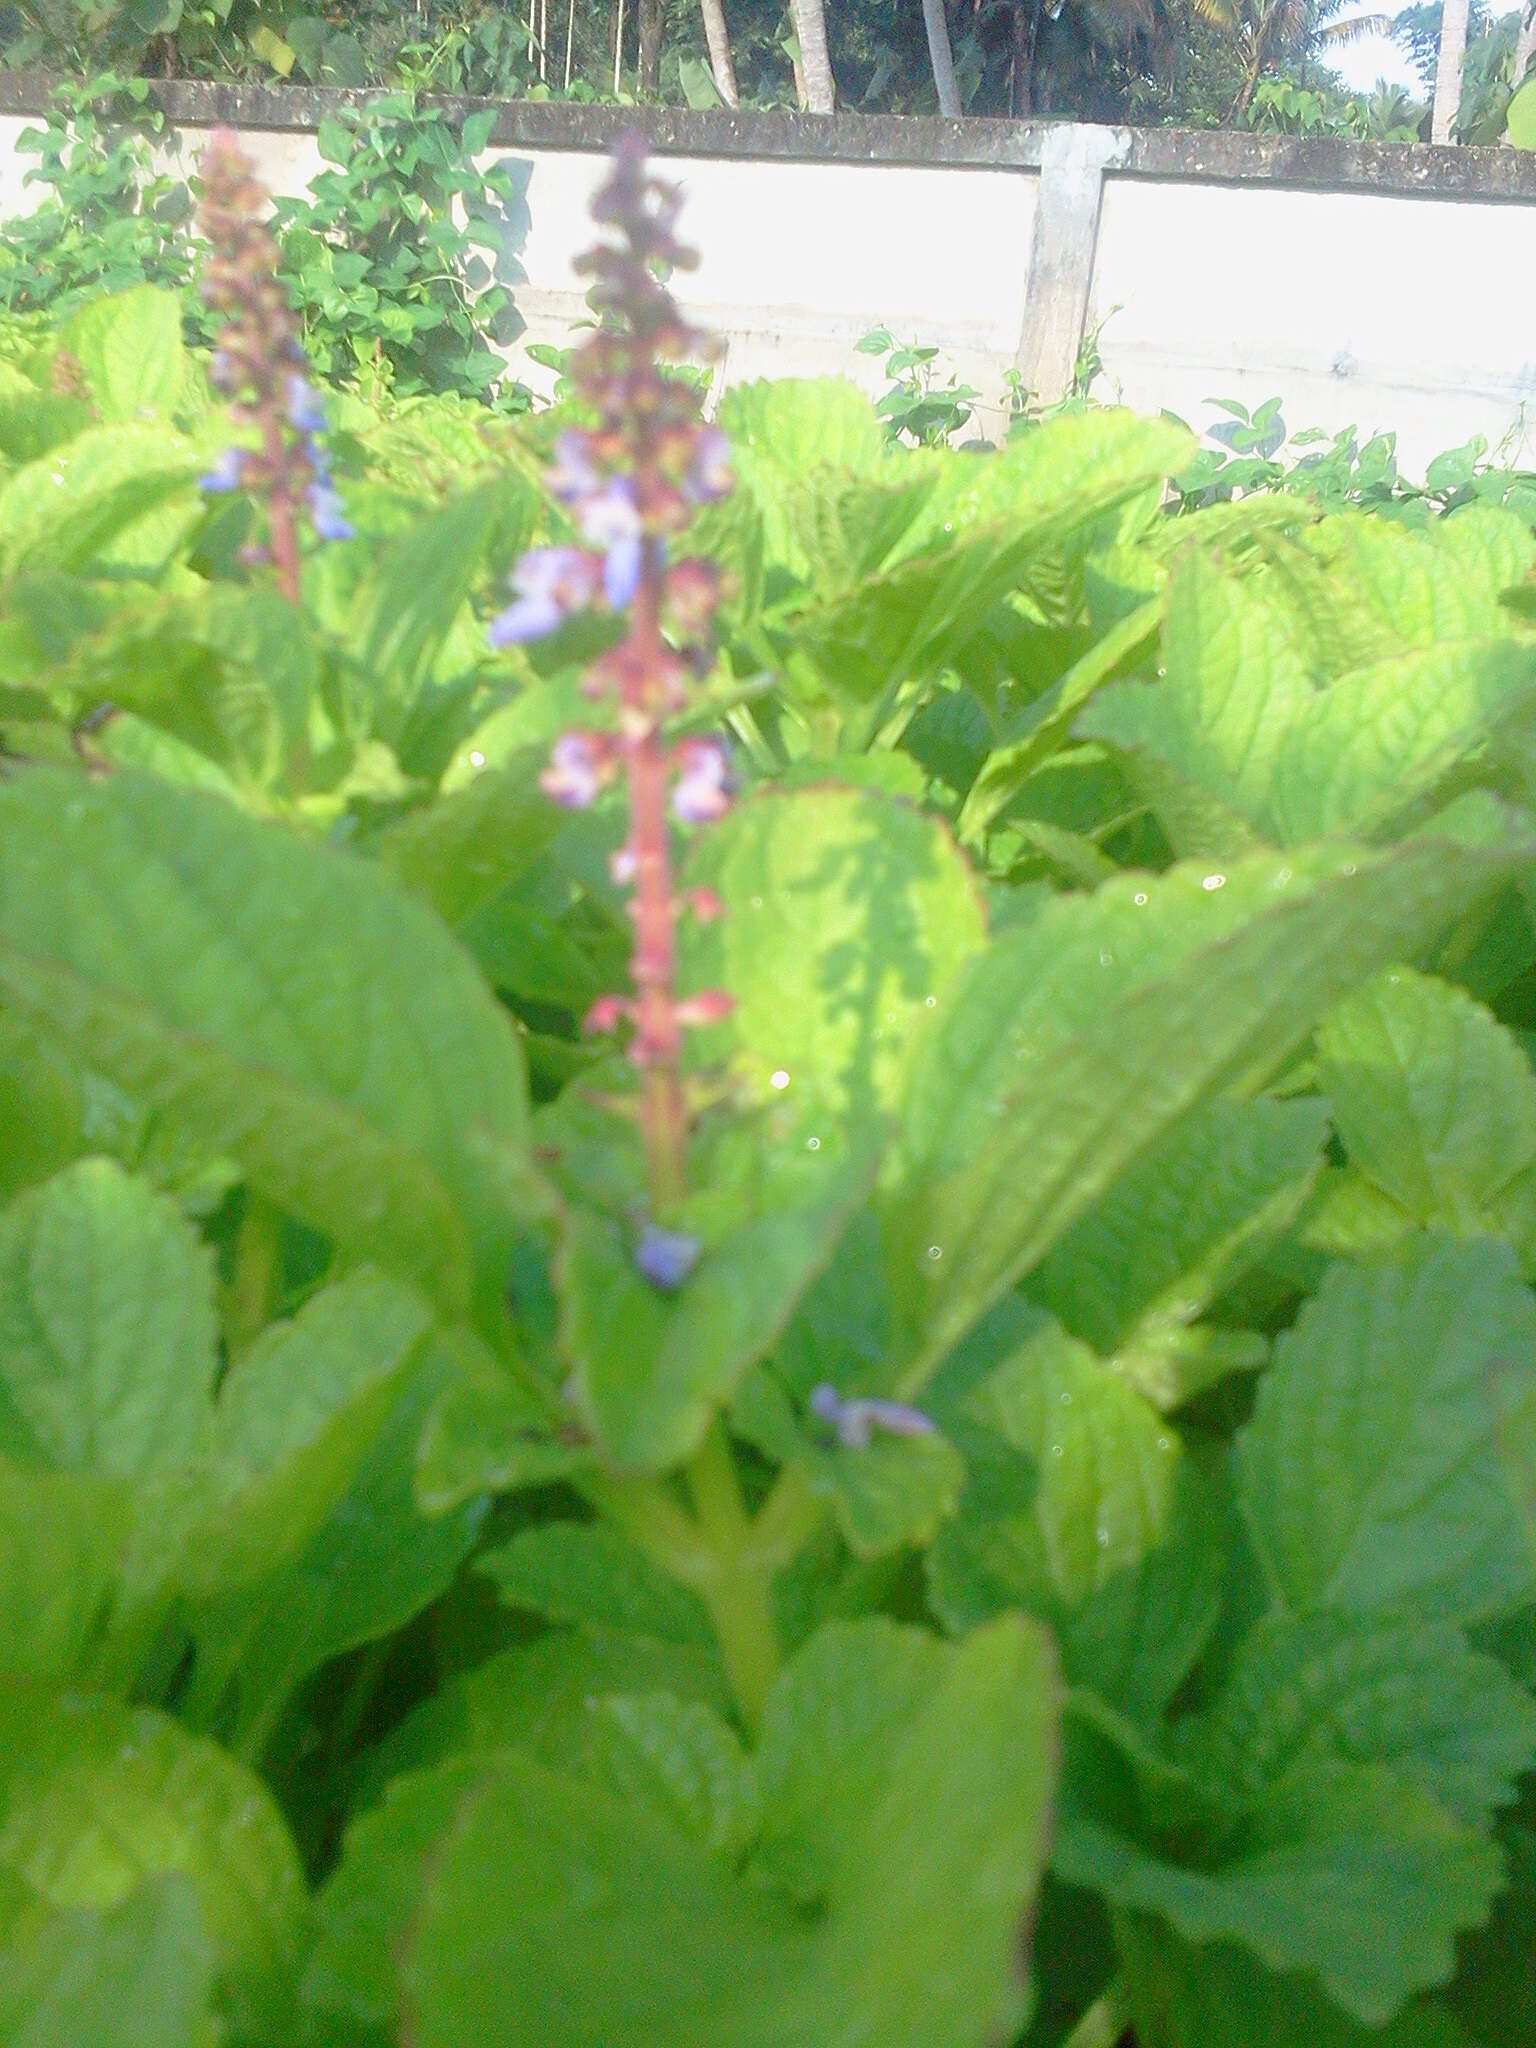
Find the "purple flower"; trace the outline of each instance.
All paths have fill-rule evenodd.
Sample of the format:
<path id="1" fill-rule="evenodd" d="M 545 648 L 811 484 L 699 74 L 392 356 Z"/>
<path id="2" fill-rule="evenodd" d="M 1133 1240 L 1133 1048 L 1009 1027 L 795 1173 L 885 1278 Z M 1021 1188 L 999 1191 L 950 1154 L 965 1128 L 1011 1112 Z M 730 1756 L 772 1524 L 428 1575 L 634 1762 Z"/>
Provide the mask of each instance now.
<path id="1" fill-rule="evenodd" d="M 289 421 L 296 430 L 311 435 L 326 432 L 327 420 L 319 398 L 306 378 L 298 372 L 292 372 L 287 379 L 287 404 Z"/>
<path id="2" fill-rule="evenodd" d="M 589 608 L 597 596 L 600 564 L 579 548 L 566 546 L 532 550 L 523 556 L 513 571 L 511 582 L 517 600 L 492 621 L 487 633 L 493 645 L 500 647 L 539 639 L 555 631 L 571 613 Z"/>
<path id="3" fill-rule="evenodd" d="M 733 478 L 729 462 L 729 443 L 724 433 L 716 427 L 704 427 L 697 435 L 688 469 L 681 484 L 684 494 L 691 502 L 703 504 L 723 498 L 732 488 Z"/>
<path id="4" fill-rule="evenodd" d="M 609 547 L 604 560 L 603 579 L 605 596 L 610 607 L 616 612 L 625 610 L 632 601 L 640 584 L 645 559 L 645 543 L 639 534 L 617 540 Z"/>
<path id="5" fill-rule="evenodd" d="M 648 1222 L 640 1231 L 634 1254 L 635 1264 L 642 1275 L 654 1286 L 663 1291 L 674 1291 L 688 1279 L 696 1266 L 702 1251 L 701 1241 L 685 1233 L 668 1230 Z"/>
<path id="6" fill-rule="evenodd" d="M 730 808 L 732 784 L 729 758 L 724 747 L 716 740 L 688 740 L 677 750 L 681 772 L 672 792 L 672 810 L 681 823 L 697 825 L 719 821 Z"/>
<path id="7" fill-rule="evenodd" d="M 235 393 L 241 382 L 241 372 L 230 352 L 222 347 L 214 352 L 209 369 L 209 380 L 214 389 L 226 394 Z"/>
<path id="8" fill-rule="evenodd" d="M 207 494 L 227 494 L 240 488 L 249 453 L 243 449 L 231 448 L 222 451 L 209 471 L 199 479 L 199 488 Z"/>
<path id="9" fill-rule="evenodd" d="M 555 442 L 553 460 L 546 474 L 547 485 L 552 495 L 562 503 L 573 504 L 601 490 L 601 479 L 591 457 L 588 437 L 578 430 L 570 429 L 562 432 Z"/>
<path id="10" fill-rule="evenodd" d="M 310 509 L 312 522 L 317 537 L 324 541 L 343 541 L 355 537 L 355 527 L 347 520 L 340 497 L 328 481 L 318 480 L 310 484 L 306 493 Z"/>
<path id="11" fill-rule="evenodd" d="M 902 1437 L 915 1437 L 936 1434 L 936 1426 L 929 1417 L 910 1405 L 882 1398 L 843 1399 L 830 1383 L 822 1383 L 811 1392 L 808 1405 L 813 1415 L 833 1429 L 840 1445 L 849 1449 L 867 1449 L 876 1432 Z"/>
<path id="12" fill-rule="evenodd" d="M 639 541 L 642 535 L 642 526 L 633 479 L 614 475 L 594 492 L 583 497 L 577 508 L 577 521 L 584 536 L 594 547 L 605 549 L 626 541 Z"/>
<path id="13" fill-rule="evenodd" d="M 540 776 L 540 787 L 549 798 L 563 808 L 584 809 L 593 803 L 608 776 L 607 750 L 599 746 L 591 733 L 573 732 L 561 737 L 554 747 L 549 765 Z"/>

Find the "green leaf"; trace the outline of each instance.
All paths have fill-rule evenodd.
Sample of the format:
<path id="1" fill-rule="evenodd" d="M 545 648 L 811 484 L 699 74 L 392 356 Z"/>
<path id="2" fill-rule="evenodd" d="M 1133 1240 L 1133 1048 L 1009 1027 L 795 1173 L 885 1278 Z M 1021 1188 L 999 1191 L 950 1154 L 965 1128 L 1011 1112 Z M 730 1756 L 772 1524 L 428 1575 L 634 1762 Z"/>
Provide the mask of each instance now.
<path id="1" fill-rule="evenodd" d="M 1203 1100 L 1261 1082 L 1333 1000 L 1409 948 L 1428 948 L 1466 908 L 1495 890 L 1506 871 L 1503 857 L 1428 841 L 1373 858 L 1329 851 L 1209 869 L 1183 867 L 1157 878 L 1128 875 L 1087 897 L 1060 898 L 976 957 L 958 975 L 906 1095 L 902 1173 L 889 1176 L 882 1200 L 893 1282 L 910 1321 L 902 1388 L 914 1389 L 963 1333 L 1097 1201 L 1125 1168 Z"/>
<path id="2" fill-rule="evenodd" d="M 0 2036 L 10 2048 L 149 2048 L 216 2048 L 223 2035 L 214 2012 L 215 1955 L 209 1943 L 195 1887 L 178 1874 L 153 1877 L 112 1905 L 27 1915 L 0 1955 Z"/>
<path id="3" fill-rule="evenodd" d="M 512 1755 L 488 1770 L 437 1849 L 402 1975 L 421 2048 L 458 2044 L 470 2019 L 487 2048 L 614 2047 L 653 2042 L 659 2013 L 676 2048 L 744 2048 L 793 2040 L 840 2048 L 878 2039 L 884 2048 L 974 2048 L 1020 2025 L 1028 2005 L 1018 1974 L 1019 1929 L 1037 1882 L 1047 1788 L 1052 1689 L 1043 1647 L 1017 1620 L 1006 1620 L 939 1654 L 936 1680 L 901 1729 L 871 1796 L 835 1847 L 820 1915 L 811 1923 L 787 1901 L 735 1879 L 685 1836 L 618 1796 Z M 823 1746 L 825 1732 L 811 1726 L 801 1739 Z"/>
<path id="4" fill-rule="evenodd" d="M 1185 1943 L 1163 1923 L 1121 1917 L 1118 1943 L 1126 1984 L 1126 2004 L 1136 2023 L 1137 2039 L 1149 2048 L 1479 2048 L 1446 2007 L 1429 2000 L 1409 2006 L 1384 2028 L 1361 2026 L 1324 1998 L 1304 1976 L 1279 1976 L 1263 1968 L 1251 1953 L 1225 1943 Z"/>
<path id="5" fill-rule="evenodd" d="M 62 1684 L 78 1676 L 106 1630 L 131 1529 L 132 1512 L 125 1489 L 90 1473 L 22 1470 L 0 1457 L 0 1685 L 28 1679 Z"/>
<path id="6" fill-rule="evenodd" d="M 401 1376 L 430 1323 L 422 1300 L 386 1277 L 363 1269 L 313 1296 L 291 1321 L 271 1324 L 225 1376 L 212 1420 L 200 1526 L 181 1568 L 186 1584 L 207 1594 L 259 1576 L 306 1545 L 347 1491 L 399 1390 Z"/>
<path id="7" fill-rule="evenodd" d="M 388 1388 L 387 1407 L 365 1396 L 367 1420 L 378 1424 L 365 1444 L 356 1410 L 346 1424 L 359 1438 L 349 1483 L 321 1519 L 312 1467 L 301 1528 L 286 1529 L 255 1580 L 225 1589 L 191 1618 L 200 1660 L 232 1678 L 238 1709 L 235 1737 L 251 1743 L 305 1678 L 335 1657 L 399 1630 L 449 1586 L 472 1547 L 484 1517 L 484 1494 L 427 1518 L 417 1507 L 414 1486 L 416 1456 L 425 1419 L 449 1372 L 440 1341 L 429 1340 Z M 338 1455 L 325 1475 L 331 1496 L 346 1464 Z"/>
<path id="8" fill-rule="evenodd" d="M 1319 1084 L 1329 1098 L 1352 1165 L 1420 1223 L 1458 1235 L 1503 1234 L 1524 1251 L 1536 1240 L 1536 1077 L 1520 1044 L 1463 990 L 1404 969 L 1391 970 L 1329 1013 L 1318 1033 Z"/>
<path id="9" fill-rule="evenodd" d="M 605 1523 L 543 1522 L 520 1532 L 506 1544 L 480 1554 L 475 1569 L 493 1580 L 504 1603 L 551 1620 L 682 1644 L 707 1645 L 713 1640 L 708 1616 L 697 1597 L 655 1565 L 621 1533 Z"/>
<path id="10" fill-rule="evenodd" d="M 486 1296 L 500 1297 L 509 1227 L 499 1164 L 520 1170 L 528 1129 L 522 1060 L 512 1029 L 474 970 L 430 915 L 394 891 L 375 870 L 244 818 L 213 798 L 124 773 L 101 785 L 35 770 L 0 791 L 0 987 L 6 999 L 178 1129 L 237 1159 L 255 1184 L 346 1251 L 407 1273 L 453 1312 L 466 1305 L 476 1256 Z"/>
<path id="11" fill-rule="evenodd" d="M 1103 1198 L 1050 1251 L 1029 1280 L 1029 1294 L 1114 1364 L 1161 1407 L 1174 1407 L 1198 1388 L 1204 1355 L 1191 1325 L 1267 1248 L 1297 1213 L 1315 1178 L 1328 1123 L 1327 1106 L 1314 1098 L 1283 1102 L 1262 1099 L 1246 1103 L 1217 1100 L 1204 1104 L 1116 1180 Z"/>
<path id="12" fill-rule="evenodd" d="M 1178 565 L 1169 583 L 1163 635 L 1164 679 L 1157 685 L 1123 683 L 1103 692 L 1079 723 L 1079 730 L 1128 748 L 1147 745 L 1209 794 L 1255 821 L 1264 816 L 1280 743 L 1315 695 L 1309 667 L 1288 610 L 1265 579 L 1238 573 L 1193 550 Z"/>
<path id="13" fill-rule="evenodd" d="M 1369 2026 L 1384 2026 L 1414 1993 L 1449 1980 L 1455 1968 L 1455 1936 L 1484 1920 L 1501 1882 L 1501 1860 L 1494 1844 L 1454 1819 L 1415 1785 L 1382 1768 L 1311 1765 L 1263 1793 L 1219 1867 L 1196 1869 L 1161 1860 L 1089 1817 L 1068 1818 L 1058 1839 L 1053 1868 L 1067 1881 L 1099 1890 L 1120 1907 L 1160 1917 L 1191 1943 L 1236 1942 L 1253 1951 L 1270 1970 L 1306 1972 L 1348 2013 Z"/>
<path id="14" fill-rule="evenodd" d="M 1506 129 L 1509 141 L 1516 149 L 1529 150 L 1536 149 L 1536 81 L 1527 81 L 1510 99 L 1506 114 Z"/>
<path id="15" fill-rule="evenodd" d="M 0 1700 L 0 1866 L 21 1876 L 42 1901 L 61 1909 L 112 1909 L 155 1878 L 181 1874 L 194 1890 L 224 1988 L 241 2024 L 280 2027 L 290 2000 L 307 1895 L 298 1860 L 277 1807 L 255 1777 L 212 1744 L 190 1736 L 163 1714 L 110 1701 L 17 1688 Z"/>
<path id="16" fill-rule="evenodd" d="M 1194 1723 L 1179 1754 L 1223 1797 L 1245 1802 L 1293 1772 L 1303 1775 L 1315 1765 L 1384 1763 L 1418 1785 L 1464 1822 L 1483 1823 L 1494 1808 L 1513 1802 L 1518 1779 L 1536 1756 L 1536 1704 L 1494 1658 L 1473 1652 L 1453 1623 L 1358 1617 L 1319 1609 L 1305 1615 L 1271 1615 L 1244 1636 L 1224 1688 L 1210 1712 Z"/>
<path id="17" fill-rule="evenodd" d="M 194 1450 L 212 1395 L 216 1364 L 212 1259 L 170 1201 L 108 1160 L 90 1158 L 22 1197 L 0 1217 L 0 1451 L 26 1463 L 138 1477 L 187 1460 Z"/>
<path id="18" fill-rule="evenodd" d="M 560 823 L 558 812 L 537 786 L 546 757 L 541 749 L 516 756 L 502 769 L 486 771 L 465 787 L 396 822 L 379 834 L 371 847 L 381 866 L 409 891 L 430 905 L 450 926 L 461 927 L 505 889 L 522 882 L 556 836 Z"/>
<path id="19" fill-rule="evenodd" d="M 1503 1245 L 1420 1240 L 1394 1262 L 1332 1267 L 1290 1331 L 1279 1340 L 1250 1424 L 1239 1440 L 1240 1497 L 1275 1593 L 1295 1607 L 1323 1601 L 1362 1615 L 1406 1605 L 1422 1615 L 1471 1620 L 1513 1606 L 1532 1591 L 1533 1563 L 1499 1459 L 1498 1421 L 1531 1386 L 1536 1346 L 1536 1305 Z"/>
<path id="20" fill-rule="evenodd" d="M 162 427 L 125 423 L 89 428 L 56 450 L 16 471 L 0 488 L 0 576 L 8 578 L 32 568 L 67 571 L 97 562 L 150 573 L 162 568 L 203 513 L 195 485 L 197 466 L 193 445 Z"/>
<path id="21" fill-rule="evenodd" d="M 887 451 L 884 431 L 871 403 L 850 381 L 774 379 L 733 386 L 722 398 L 718 423 L 730 439 L 733 465 L 743 486 L 755 498 L 763 515 L 767 543 L 773 556 L 806 573 L 805 557 L 794 544 L 784 509 L 815 473 L 831 470 L 866 474 L 886 463 Z"/>
<path id="22" fill-rule="evenodd" d="M 1049 1319 L 965 1401 L 965 1415 L 1013 1453 L 1018 1464 L 1010 1511 L 1002 1520 L 962 1518 L 940 1538 L 931 1561 L 941 1607 L 955 1610 L 945 1586 L 972 1544 L 981 1545 L 980 1564 L 993 1552 L 1016 1598 L 1039 1613 L 1074 1609 L 1158 1546 L 1169 1523 L 1181 1449 L 1177 1438 L 1151 1404 Z"/>
<path id="23" fill-rule="evenodd" d="M 60 342 L 78 361 L 98 416 L 106 424 L 174 414 L 183 393 L 187 367 L 179 304 L 174 294 L 145 285 L 120 295 L 93 300 L 76 311 L 62 329 Z"/>
<path id="24" fill-rule="evenodd" d="M 706 1036 L 707 1055 L 729 1054 L 750 1099 L 807 1102 L 828 1116 L 827 1143 L 835 1141 L 837 1121 L 887 1110 L 896 1101 L 931 1014 L 963 963 L 984 941 L 983 913 L 975 880 L 942 826 L 905 804 L 870 791 L 826 788 L 754 797 L 700 843 L 689 865 L 688 880 L 715 888 L 731 913 L 689 941 L 688 982 L 723 985 L 736 999 L 729 1023 Z"/>

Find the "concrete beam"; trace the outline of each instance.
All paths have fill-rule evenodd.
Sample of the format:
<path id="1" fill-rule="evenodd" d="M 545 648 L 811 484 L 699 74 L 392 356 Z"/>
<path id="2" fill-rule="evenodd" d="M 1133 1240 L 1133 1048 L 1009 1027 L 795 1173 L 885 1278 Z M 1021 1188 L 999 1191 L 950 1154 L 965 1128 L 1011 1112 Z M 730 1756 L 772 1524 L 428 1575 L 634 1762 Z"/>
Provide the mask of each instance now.
<path id="1" fill-rule="evenodd" d="M 1027 391 L 1047 404 L 1068 394 L 1086 329 L 1106 170 L 1127 163 L 1134 140 L 1128 130 L 1073 124 L 1050 129 L 1044 140 L 1030 264 L 1027 278 L 1024 325 L 1016 361 Z"/>

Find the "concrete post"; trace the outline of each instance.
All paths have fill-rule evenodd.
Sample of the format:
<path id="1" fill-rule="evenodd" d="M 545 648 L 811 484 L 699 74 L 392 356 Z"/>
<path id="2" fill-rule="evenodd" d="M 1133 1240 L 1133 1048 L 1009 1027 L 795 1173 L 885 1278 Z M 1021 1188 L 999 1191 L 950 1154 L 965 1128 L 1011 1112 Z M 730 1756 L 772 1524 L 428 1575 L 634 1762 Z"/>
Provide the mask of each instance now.
<path id="1" fill-rule="evenodd" d="M 1075 364 L 1085 336 L 1106 170 L 1128 162 L 1134 138 L 1129 131 L 1083 124 L 1050 127 L 1044 138 L 1030 265 L 1027 277 L 1024 324 L 1016 360 L 1026 388 L 1039 400 L 1050 403 L 1070 392 Z"/>

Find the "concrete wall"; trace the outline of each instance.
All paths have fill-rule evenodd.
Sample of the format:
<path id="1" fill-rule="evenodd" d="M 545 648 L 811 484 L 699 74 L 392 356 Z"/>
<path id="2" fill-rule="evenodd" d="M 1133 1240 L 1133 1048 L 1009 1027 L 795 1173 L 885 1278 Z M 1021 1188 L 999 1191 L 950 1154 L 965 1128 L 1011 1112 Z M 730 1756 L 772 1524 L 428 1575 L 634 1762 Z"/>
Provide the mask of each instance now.
<path id="1" fill-rule="evenodd" d="M 1536 159 L 1506 150 L 1444 149 L 1030 123 L 619 110 L 513 103 L 499 110 L 489 155 L 510 163 L 518 187 L 501 265 L 527 327 L 521 342 L 561 341 L 586 308 L 573 259 L 592 239 L 585 208 L 612 135 L 638 118 L 687 194 L 686 232 L 704 258 L 679 289 L 691 315 L 726 338 L 725 378 L 841 371 L 878 388 L 880 366 L 853 345 L 873 325 L 941 347 L 947 365 L 984 392 L 986 425 L 1001 427 L 1004 374 L 1014 367 L 1044 397 L 1065 389 L 1083 336 L 1102 324 L 1103 393 L 1208 424 L 1212 397 L 1281 398 L 1290 427 L 1396 429 L 1408 469 L 1476 432 L 1520 450 L 1525 408 L 1524 459 L 1536 462 Z M 275 190 L 298 191 L 318 166 L 313 127 L 357 95 L 174 83 L 155 88 L 170 123 L 167 160 L 188 165 L 217 120 L 238 127 Z M 0 218 L 30 203 L 14 141 L 42 96 L 28 80 L 0 78 Z"/>

